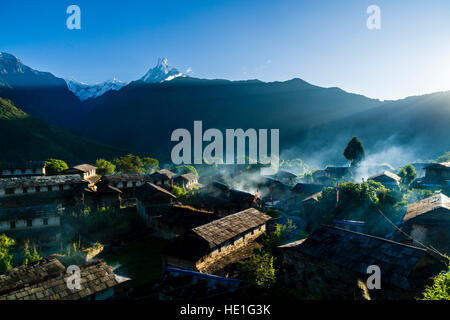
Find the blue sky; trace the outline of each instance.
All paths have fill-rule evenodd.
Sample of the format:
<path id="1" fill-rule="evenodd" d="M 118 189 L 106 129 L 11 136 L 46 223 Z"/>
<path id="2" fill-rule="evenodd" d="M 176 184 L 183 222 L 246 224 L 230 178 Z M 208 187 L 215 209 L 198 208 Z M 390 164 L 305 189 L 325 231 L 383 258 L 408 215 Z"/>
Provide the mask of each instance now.
<path id="1" fill-rule="evenodd" d="M 36 1 L 0 0 L 0 50 L 16 55 L 26 64 L 38 70 L 49 71 L 58 76 L 91 83 L 116 77 L 124 81 L 136 80 L 157 63 L 158 57 L 167 57 L 172 65 L 184 72 L 191 67 L 193 76 L 205 78 L 258 79 L 265 81 L 282 81 L 298 77 L 314 84 L 328 87 L 335 86 L 374 98 L 391 99 L 450 89 L 450 1 L 446 0 L 387 0 L 343 0 L 339 1 L 311 0 L 276 0 L 176 1 L 172 0 L 156 1 L 96 1 L 72 0 Z M 76 3 L 81 9 L 81 30 L 67 30 L 66 25 L 66 7 Z M 374 4 L 381 8 L 381 30 L 370 30 L 366 28 L 367 7 Z"/>

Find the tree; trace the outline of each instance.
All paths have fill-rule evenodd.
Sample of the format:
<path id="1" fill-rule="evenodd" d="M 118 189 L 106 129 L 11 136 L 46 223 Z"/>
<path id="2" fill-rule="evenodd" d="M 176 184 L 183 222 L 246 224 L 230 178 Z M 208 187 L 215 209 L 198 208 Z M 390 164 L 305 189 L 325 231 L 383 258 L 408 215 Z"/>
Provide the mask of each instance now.
<path id="1" fill-rule="evenodd" d="M 15 240 L 6 236 L 7 235 L 3 234 L 1 235 L 0 236 L 0 273 L 2 273 L 11 268 L 12 268 L 13 255 L 10 251 L 11 247 L 15 245 Z"/>
<path id="2" fill-rule="evenodd" d="M 33 250 L 32 254 L 29 245 L 29 241 L 26 241 L 24 247 L 24 258 L 22 264 L 25 265 L 29 263 L 35 262 L 41 260 L 41 258 L 38 253 L 35 245 L 33 245 Z"/>
<path id="3" fill-rule="evenodd" d="M 68 165 L 62 160 L 56 159 L 48 159 L 46 162 L 46 173 L 50 175 L 54 175 L 58 174 L 63 171 L 67 169 L 68 169 Z"/>
<path id="4" fill-rule="evenodd" d="M 159 161 L 156 159 L 148 157 L 144 157 L 142 160 L 143 164 L 143 168 L 146 174 L 151 174 L 158 170 L 159 168 Z"/>
<path id="5" fill-rule="evenodd" d="M 132 154 L 128 154 L 128 155 L 120 157 L 121 158 L 115 158 L 112 162 L 116 167 L 117 171 L 121 173 L 134 173 L 143 174 L 144 172 L 144 168 L 143 170 L 144 165 L 142 159 L 138 156 Z"/>
<path id="6" fill-rule="evenodd" d="M 401 183 L 405 188 L 409 188 L 409 187 L 414 180 L 418 177 L 417 173 L 413 165 L 412 164 L 408 164 L 400 169 L 398 172 L 398 175 L 401 179 Z"/>
<path id="7" fill-rule="evenodd" d="M 171 171 L 177 174 L 182 174 L 191 173 L 197 176 L 198 176 L 198 173 L 195 167 L 191 165 L 180 165 L 182 166 L 178 166 L 171 169 Z"/>
<path id="8" fill-rule="evenodd" d="M 358 165 L 365 157 L 365 152 L 362 143 L 357 137 L 353 137 L 349 142 L 344 152 L 344 155 L 347 160 L 351 161 L 351 165 L 354 166 Z"/>
<path id="9" fill-rule="evenodd" d="M 112 174 L 115 172 L 116 166 L 112 163 L 103 159 L 97 159 L 95 165 L 97 168 L 96 173 L 100 175 L 103 175 Z"/>
<path id="10" fill-rule="evenodd" d="M 268 253 L 260 253 L 252 255 L 248 260 L 238 262 L 238 278 L 249 283 L 254 285 L 259 288 L 264 289 L 269 289 L 276 283 L 275 269 L 273 265 L 274 257 Z"/>

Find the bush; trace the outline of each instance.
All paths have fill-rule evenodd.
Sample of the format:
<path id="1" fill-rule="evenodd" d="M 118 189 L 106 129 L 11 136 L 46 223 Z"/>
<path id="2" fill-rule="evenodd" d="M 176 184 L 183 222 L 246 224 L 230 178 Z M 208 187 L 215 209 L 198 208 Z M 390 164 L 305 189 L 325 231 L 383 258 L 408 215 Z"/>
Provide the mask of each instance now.
<path id="1" fill-rule="evenodd" d="M 261 289 L 269 289 L 276 283 L 275 269 L 273 265 L 274 261 L 274 257 L 268 253 L 260 253 L 252 255 L 249 259 L 242 261 L 238 261 L 238 266 L 237 277 L 240 279 Z"/>
<path id="2" fill-rule="evenodd" d="M 50 175 L 54 175 L 58 174 L 63 171 L 67 169 L 68 169 L 68 165 L 62 160 L 56 159 L 48 159 L 46 162 L 46 174 Z"/>
<path id="3" fill-rule="evenodd" d="M 436 276 L 433 280 L 433 284 L 425 288 L 423 295 L 423 300 L 450 300 L 450 264 L 449 266 L 449 270 L 443 272 Z"/>

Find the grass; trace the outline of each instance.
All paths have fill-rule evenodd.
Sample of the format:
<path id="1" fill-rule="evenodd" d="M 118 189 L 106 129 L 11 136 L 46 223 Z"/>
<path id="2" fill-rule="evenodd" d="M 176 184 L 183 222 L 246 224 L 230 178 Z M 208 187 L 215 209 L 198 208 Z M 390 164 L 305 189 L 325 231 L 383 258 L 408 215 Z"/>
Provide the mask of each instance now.
<path id="1" fill-rule="evenodd" d="M 165 241 L 160 239 L 147 236 L 145 237 L 131 242 L 105 258 L 105 260 L 111 267 L 119 266 L 117 272 L 123 271 L 125 275 L 131 278 L 130 286 L 138 290 L 142 290 L 149 289 L 153 283 L 161 277 L 163 271 L 162 266 L 162 256 L 161 251 L 164 245 Z"/>

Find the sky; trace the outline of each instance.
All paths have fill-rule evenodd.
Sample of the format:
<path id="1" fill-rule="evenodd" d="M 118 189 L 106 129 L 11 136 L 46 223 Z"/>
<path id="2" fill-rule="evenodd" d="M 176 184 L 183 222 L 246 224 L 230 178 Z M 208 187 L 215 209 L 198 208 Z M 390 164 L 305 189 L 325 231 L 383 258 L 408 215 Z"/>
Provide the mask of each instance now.
<path id="1" fill-rule="evenodd" d="M 0 0 L 0 51 L 14 54 L 27 65 L 37 70 L 53 72 L 56 76 L 91 83 L 117 78 L 123 81 L 137 80 L 157 63 L 158 57 L 167 57 L 171 65 L 194 77 L 236 80 L 257 79 L 264 81 L 284 81 L 297 77 L 316 85 L 327 87 L 339 87 L 347 91 L 381 99 L 396 99 L 433 92 L 450 90 L 450 0 L 339 0 L 246 0 L 184 1 L 166 0 L 162 1 L 44 0 L 36 1 Z M 68 5 L 79 5 L 81 12 L 81 30 L 69 30 L 65 23 L 69 16 L 66 12 Z M 366 10 L 371 4 L 380 7 L 381 28 L 376 30 L 367 29 L 366 22 L 370 15 Z"/>

